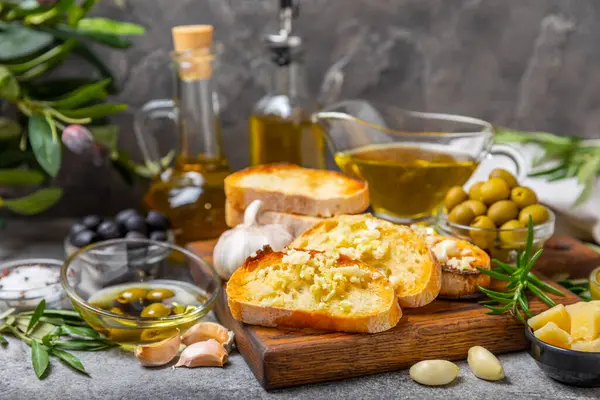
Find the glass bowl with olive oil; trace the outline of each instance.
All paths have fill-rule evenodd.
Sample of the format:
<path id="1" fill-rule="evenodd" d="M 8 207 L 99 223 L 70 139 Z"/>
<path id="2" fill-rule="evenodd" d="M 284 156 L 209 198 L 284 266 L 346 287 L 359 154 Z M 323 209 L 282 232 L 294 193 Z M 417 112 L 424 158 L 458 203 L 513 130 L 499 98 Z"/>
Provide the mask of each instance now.
<path id="1" fill-rule="evenodd" d="M 108 339 L 124 345 L 155 342 L 171 336 L 178 330 L 182 333 L 204 317 L 212 308 L 221 288 L 221 281 L 212 267 L 201 258 L 187 250 L 170 243 L 141 239 L 116 239 L 96 243 L 75 251 L 65 262 L 61 270 L 61 283 L 74 308 L 79 312 L 89 325 Z M 150 268 L 157 272 L 150 277 L 146 273 Z"/>

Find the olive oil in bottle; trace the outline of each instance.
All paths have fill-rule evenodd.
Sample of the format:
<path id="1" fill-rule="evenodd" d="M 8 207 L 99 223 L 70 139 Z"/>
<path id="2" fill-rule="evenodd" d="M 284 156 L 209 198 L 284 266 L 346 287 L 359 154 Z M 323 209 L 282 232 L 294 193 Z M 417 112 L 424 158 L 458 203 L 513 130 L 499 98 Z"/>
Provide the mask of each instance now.
<path id="1" fill-rule="evenodd" d="M 149 118 L 164 117 L 167 113 L 175 114 L 179 133 L 179 148 L 174 165 L 163 170 L 153 178 L 144 198 L 146 208 L 157 210 L 167 216 L 172 223 L 176 242 L 181 246 L 192 241 L 216 238 L 227 229 L 224 210 L 225 206 L 224 179 L 231 172 L 221 149 L 221 133 L 219 120 L 214 110 L 212 79 L 215 55 L 212 45 L 212 27 L 205 25 L 174 27 L 173 32 L 175 50 L 172 56 L 176 72 L 177 92 L 174 102 L 175 106 L 166 107 L 146 105 L 144 109 Z"/>
<path id="2" fill-rule="evenodd" d="M 266 66 L 269 78 L 267 93 L 256 105 L 249 120 L 250 164 L 254 165 L 279 162 L 286 162 L 312 168 L 325 168 L 325 141 L 321 129 L 310 120 L 311 113 L 315 111 L 315 102 L 310 99 L 304 76 L 302 42 L 300 37 L 291 35 L 292 18 L 297 10 L 297 5 L 292 1 L 282 1 L 280 13 L 281 29 L 279 33 L 265 36 L 265 42 L 270 59 Z"/>

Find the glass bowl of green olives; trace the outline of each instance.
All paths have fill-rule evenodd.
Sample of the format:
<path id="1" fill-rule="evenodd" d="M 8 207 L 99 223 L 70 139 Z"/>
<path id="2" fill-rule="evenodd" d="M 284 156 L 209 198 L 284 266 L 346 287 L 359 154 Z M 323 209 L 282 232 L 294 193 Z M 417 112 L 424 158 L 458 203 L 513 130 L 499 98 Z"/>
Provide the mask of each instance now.
<path id="1" fill-rule="evenodd" d="M 77 250 L 67 258 L 61 269 L 60 280 L 69 300 L 90 326 L 110 340 L 126 345 L 154 342 L 170 337 L 178 330 L 182 333 L 199 321 L 211 310 L 221 289 L 221 281 L 212 267 L 201 258 L 188 250 L 167 242 L 161 242 L 144 239 L 133 239 L 121 238 L 94 243 Z M 151 277 L 145 272 L 150 269 L 156 270 Z"/>
<path id="2" fill-rule="evenodd" d="M 517 252 L 525 247 L 529 218 L 533 221 L 534 247 L 541 248 L 546 240 L 554 234 L 555 216 L 551 210 L 539 203 L 537 196 L 531 188 L 520 185 L 514 175 L 503 169 L 498 168 L 491 171 L 488 181 L 475 183 L 467 190 L 458 186 L 451 188 L 446 195 L 443 207 L 437 212 L 437 229 L 442 233 L 468 240 L 489 253 L 491 257 L 507 262 L 514 262 Z"/>

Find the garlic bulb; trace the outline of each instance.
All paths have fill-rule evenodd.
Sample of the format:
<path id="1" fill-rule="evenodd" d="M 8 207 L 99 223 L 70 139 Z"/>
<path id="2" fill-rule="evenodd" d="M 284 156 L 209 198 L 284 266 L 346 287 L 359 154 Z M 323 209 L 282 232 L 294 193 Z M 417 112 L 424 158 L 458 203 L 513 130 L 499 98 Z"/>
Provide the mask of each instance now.
<path id="1" fill-rule="evenodd" d="M 214 339 L 224 346 L 228 353 L 232 346 L 234 338 L 234 333 L 221 325 L 213 322 L 200 322 L 193 326 L 182 336 L 181 340 L 184 345 L 188 346 L 195 343 L 209 340 L 210 339 Z"/>
<path id="2" fill-rule="evenodd" d="M 178 361 L 174 367 L 186 367 L 190 368 L 208 366 L 216 366 L 221 367 L 228 361 L 228 353 L 220 343 L 213 339 L 209 339 L 208 341 L 198 342 L 186 347 L 181 354 Z"/>
<path id="3" fill-rule="evenodd" d="M 178 329 L 177 332 L 174 336 L 155 343 L 144 345 L 138 345 L 135 349 L 135 356 L 142 365 L 148 367 L 154 367 L 163 365 L 169 363 L 178 353 L 181 341 Z"/>
<path id="4" fill-rule="evenodd" d="M 244 215 L 244 222 L 234 228 L 223 233 L 219 239 L 213 253 L 213 258 L 214 266 L 218 274 L 224 279 L 229 279 L 233 272 L 242 265 L 246 258 L 258 250 L 262 249 L 265 245 L 269 245 L 275 251 L 281 250 L 293 240 L 293 236 L 281 225 L 276 224 L 260 225 L 255 221 L 262 204 L 261 200 L 254 200 L 246 209 Z"/>

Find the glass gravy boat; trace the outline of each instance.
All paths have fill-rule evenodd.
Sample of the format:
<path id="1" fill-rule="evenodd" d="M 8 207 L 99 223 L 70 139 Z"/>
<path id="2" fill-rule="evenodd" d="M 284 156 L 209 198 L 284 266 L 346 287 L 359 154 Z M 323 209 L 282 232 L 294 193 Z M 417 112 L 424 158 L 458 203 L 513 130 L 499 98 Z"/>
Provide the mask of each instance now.
<path id="1" fill-rule="evenodd" d="M 377 106 L 362 100 L 346 100 L 313 115 L 313 119 L 324 130 L 326 139 L 338 165 L 345 174 L 367 181 L 372 209 L 376 216 L 399 223 L 412 223 L 429 219 L 443 202 L 446 193 L 451 187 L 464 184 L 472 175 L 482 160 L 490 154 L 500 154 L 508 157 L 514 162 L 519 180 L 524 179 L 526 172 L 525 161 L 519 152 L 510 146 L 493 143 L 494 133 L 492 125 L 485 121 L 465 116 L 407 111 L 395 107 Z"/>

